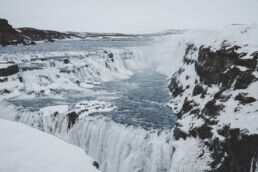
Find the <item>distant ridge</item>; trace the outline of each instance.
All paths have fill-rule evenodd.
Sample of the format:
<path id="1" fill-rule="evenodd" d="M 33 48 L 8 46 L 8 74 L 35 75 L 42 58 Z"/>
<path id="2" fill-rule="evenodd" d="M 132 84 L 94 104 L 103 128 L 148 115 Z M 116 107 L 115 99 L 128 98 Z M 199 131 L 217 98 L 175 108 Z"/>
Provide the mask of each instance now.
<path id="1" fill-rule="evenodd" d="M 0 45 L 4 46 L 21 44 L 28 45 L 34 44 L 39 41 L 52 42 L 55 40 L 70 39 L 74 39 L 101 38 L 99 39 L 106 38 L 127 38 L 146 37 L 150 37 L 166 35 L 175 34 L 180 34 L 184 32 L 184 30 L 169 30 L 161 32 L 146 34 L 136 34 L 114 33 L 110 33 L 78 32 L 62 32 L 50 30 L 43 30 L 30 27 L 13 28 L 12 25 L 10 25 L 6 19 L 0 19 Z"/>

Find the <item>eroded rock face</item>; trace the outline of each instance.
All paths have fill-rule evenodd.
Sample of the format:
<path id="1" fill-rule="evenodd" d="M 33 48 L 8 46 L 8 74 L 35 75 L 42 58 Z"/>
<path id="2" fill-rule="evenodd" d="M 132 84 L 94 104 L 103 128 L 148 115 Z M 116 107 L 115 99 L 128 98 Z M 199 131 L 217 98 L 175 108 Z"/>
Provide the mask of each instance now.
<path id="1" fill-rule="evenodd" d="M 7 46 L 5 45 L 19 44 L 21 43 L 26 44 L 30 42 L 26 37 L 21 34 L 8 23 L 8 21 L 4 19 L 0 19 L 0 45 Z"/>
<path id="2" fill-rule="evenodd" d="M 222 135 L 227 139 L 223 142 L 214 142 L 213 148 L 215 153 L 216 152 L 220 152 L 221 153 L 226 152 L 227 156 L 221 156 L 225 158 L 221 165 L 216 170 L 216 165 L 220 163 L 216 163 L 215 161 L 212 165 L 215 170 L 220 172 L 224 171 L 235 172 L 249 172 L 251 168 L 252 163 L 251 163 L 253 159 L 257 157 L 258 153 L 258 135 L 256 134 L 252 135 L 248 135 L 241 133 L 241 132 L 238 128 L 234 129 L 231 129 L 227 126 L 220 131 L 221 136 Z M 222 158 L 215 157 L 218 155 L 213 154 L 215 160 L 222 159 Z M 255 167 L 251 169 L 256 169 L 256 167 Z"/>
<path id="3" fill-rule="evenodd" d="M 256 56 L 251 59 L 240 59 L 243 57 L 243 53 L 239 53 L 235 52 L 241 47 L 237 46 L 229 47 L 223 47 L 222 49 L 215 51 L 216 52 L 211 51 L 210 47 L 206 48 L 204 47 L 200 47 L 199 52 L 198 59 L 195 65 L 195 69 L 199 77 L 201 82 L 203 82 L 207 85 L 223 83 L 221 84 L 226 87 L 230 87 L 234 80 L 236 79 L 235 89 L 246 89 L 251 82 L 255 81 L 255 77 L 251 73 L 255 70 L 257 63 Z M 246 71 L 242 71 L 234 66 L 241 66 L 249 69 Z"/>
<path id="4" fill-rule="evenodd" d="M 219 49 L 213 51 L 211 47 L 202 46 L 199 48 L 192 44 L 187 44 L 185 54 L 182 62 L 185 68 L 180 68 L 172 77 L 169 85 L 169 89 L 174 97 L 171 105 L 177 114 L 178 120 L 173 133 L 176 140 L 182 138 L 193 137 L 201 139 L 210 151 L 213 160 L 210 165 L 211 171 L 222 172 L 228 171 L 231 172 L 247 172 L 251 169 L 255 171 L 258 152 L 258 134 L 249 134 L 248 130 L 227 125 L 221 128 L 222 125 L 220 116 L 231 109 L 233 112 L 244 115 L 247 119 L 250 111 L 243 111 L 246 107 L 253 110 L 254 115 L 258 110 L 253 104 L 257 102 L 257 98 L 247 91 L 249 87 L 257 82 L 257 65 L 258 53 L 256 52 L 250 55 L 244 52 L 238 51 L 242 48 L 239 46 L 223 46 Z M 195 70 L 189 73 L 188 67 Z M 232 120 L 238 120 L 238 118 L 232 118 Z M 236 106 L 234 111 L 232 105 Z M 197 54 L 196 58 L 192 57 Z M 189 87 L 190 80 L 192 83 Z M 216 130 L 213 128 L 220 128 Z M 187 85 L 185 84 L 187 79 Z M 181 79 L 186 78 L 186 80 Z"/>

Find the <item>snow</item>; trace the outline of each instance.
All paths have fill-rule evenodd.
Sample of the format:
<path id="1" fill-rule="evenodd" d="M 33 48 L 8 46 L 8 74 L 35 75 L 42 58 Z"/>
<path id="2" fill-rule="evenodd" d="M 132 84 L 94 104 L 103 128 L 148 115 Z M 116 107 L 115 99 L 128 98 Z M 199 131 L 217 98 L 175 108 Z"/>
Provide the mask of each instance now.
<path id="1" fill-rule="evenodd" d="M 208 171 L 209 169 L 209 163 L 212 162 L 211 156 L 209 152 L 207 147 L 203 144 L 201 140 L 193 138 L 188 138 L 185 140 L 181 139 L 176 142 L 174 156 L 173 154 L 171 172 L 189 172 L 189 171 L 193 172 Z"/>
<path id="2" fill-rule="evenodd" d="M 55 172 L 59 171 L 66 172 L 97 172 L 98 170 L 92 165 L 93 159 L 88 156 L 84 151 L 77 147 L 69 144 L 55 137 L 29 127 L 23 124 L 18 123 L 0 119 L 0 135 L 1 139 L 0 150 L 0 171 L 19 172 Z"/>
<path id="3" fill-rule="evenodd" d="M 32 94 L 36 96 L 43 96 L 41 95 L 50 96 L 55 95 L 59 92 L 63 93 L 71 91 L 85 91 L 94 85 L 102 82 L 106 82 L 116 80 L 128 79 L 133 73 L 130 68 L 138 68 L 131 64 L 134 59 L 131 51 L 127 49 L 109 49 L 111 50 L 73 51 L 68 51 L 58 52 L 53 51 L 47 52 L 39 52 L 35 51 L 10 53 L 0 53 L 0 59 L 4 61 L 13 61 L 18 64 L 19 68 L 21 69 L 19 73 L 15 75 L 8 76 L 8 81 L 1 83 L 0 88 L 2 90 L 6 89 L 12 92 L 17 91 L 20 93 L 25 95 Z M 69 60 L 68 64 L 63 63 L 65 58 Z M 109 54 L 113 54 L 113 58 L 109 58 Z M 21 81 L 17 78 L 22 78 L 22 81 Z"/>
<path id="4" fill-rule="evenodd" d="M 44 116 L 47 116 L 52 114 L 56 112 L 60 113 L 64 113 L 68 111 L 68 105 L 57 105 L 55 106 L 48 106 L 40 109 L 39 112 L 40 113 Z"/>
<path id="5" fill-rule="evenodd" d="M 109 112 L 115 109 L 116 107 L 110 103 L 105 102 L 103 101 L 99 101 L 93 100 L 95 101 L 84 101 L 80 102 L 75 105 L 75 111 L 78 112 L 82 111 L 83 110 L 84 112 L 81 114 L 80 114 L 79 118 L 82 118 L 92 113 L 97 112 Z M 84 111 L 85 109 L 86 111 Z"/>
<path id="6" fill-rule="evenodd" d="M 14 64 L 10 63 L 1 63 L 0 61 L 0 69 L 9 67 L 10 66 Z"/>

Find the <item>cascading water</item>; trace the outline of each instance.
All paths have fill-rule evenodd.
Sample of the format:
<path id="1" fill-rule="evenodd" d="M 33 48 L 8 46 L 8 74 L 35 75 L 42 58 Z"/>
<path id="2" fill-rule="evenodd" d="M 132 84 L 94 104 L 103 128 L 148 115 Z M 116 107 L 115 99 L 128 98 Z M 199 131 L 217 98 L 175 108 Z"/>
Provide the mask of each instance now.
<path id="1" fill-rule="evenodd" d="M 96 159 L 100 164 L 100 170 L 108 172 L 119 172 L 123 171 L 130 172 L 158 172 L 156 171 L 164 172 L 169 171 L 172 161 L 173 150 L 172 141 L 172 136 L 169 130 L 163 131 L 162 132 L 147 130 L 132 126 L 128 127 L 112 122 L 111 120 L 104 117 L 99 117 L 97 118 L 89 118 L 81 121 L 73 127 L 71 131 L 69 132 L 68 141 L 83 148 L 88 154 Z"/>
<path id="2" fill-rule="evenodd" d="M 169 95 L 166 86 L 166 78 L 158 73 L 149 71 L 145 71 L 133 75 L 129 80 L 115 81 L 104 84 L 98 88 L 94 88 L 96 93 L 89 96 L 88 94 L 79 96 L 75 94 L 68 96 L 64 99 L 53 99 L 11 100 L 10 102 L 18 107 L 15 118 L 19 121 L 44 131 L 55 135 L 69 142 L 82 148 L 100 164 L 100 169 L 105 172 L 118 172 L 122 171 L 131 172 L 154 172 L 158 171 L 163 172 L 169 171 L 171 166 L 173 154 L 173 138 L 170 130 L 174 125 L 176 119 L 174 115 L 166 104 L 169 99 Z M 63 104 L 71 105 L 74 100 L 75 102 L 86 99 L 92 99 L 93 97 L 98 100 L 102 100 L 109 101 L 117 107 L 115 110 L 108 112 L 96 112 L 78 120 L 69 131 L 66 113 L 57 115 L 39 113 L 38 110 L 45 106 Z M 35 112 L 28 112 L 29 109 Z"/>
<path id="3" fill-rule="evenodd" d="M 156 72 L 153 69 L 140 72 L 134 72 L 130 79 L 103 83 L 92 88 L 90 92 L 75 94 L 72 92 L 66 94 L 58 98 L 44 97 L 46 98 L 18 99 L 10 99 L 6 105 L 2 103 L 2 109 L 12 107 L 14 112 L 13 120 L 22 122 L 46 132 L 50 133 L 68 142 L 81 147 L 100 164 L 100 170 L 104 172 L 165 172 L 170 171 L 172 163 L 173 152 L 174 152 L 171 130 L 175 124 L 176 118 L 172 111 L 166 105 L 170 98 L 169 93 L 167 88 L 166 77 Z M 102 111 L 91 113 L 82 118 L 78 118 L 72 127 L 68 130 L 68 120 L 67 113 L 72 111 L 76 103 L 87 100 L 94 100 L 108 102 L 117 107 L 111 112 Z M 41 113 L 40 109 L 52 105 L 67 105 L 67 111 L 56 113 L 54 111 L 49 114 Z M 119 65 L 124 64 L 121 69 L 125 68 L 134 67 L 134 59 L 122 59 L 118 64 L 119 58 L 114 61 Z M 111 70 L 117 70 L 118 66 L 114 65 Z M 106 62 L 105 67 L 110 67 Z M 111 63 L 112 59 L 107 62 Z M 86 57 L 78 57 L 82 59 Z M 10 109 L 5 111 L 10 112 Z"/>

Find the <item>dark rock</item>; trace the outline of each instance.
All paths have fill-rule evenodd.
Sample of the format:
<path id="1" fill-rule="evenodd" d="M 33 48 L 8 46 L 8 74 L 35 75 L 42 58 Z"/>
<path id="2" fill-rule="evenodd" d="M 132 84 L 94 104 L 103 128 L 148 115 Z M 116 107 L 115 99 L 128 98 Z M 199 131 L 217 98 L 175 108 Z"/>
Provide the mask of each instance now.
<path id="1" fill-rule="evenodd" d="M 180 86 L 175 76 L 171 78 L 171 81 L 168 87 L 174 98 L 175 97 L 176 97 L 181 94 L 184 90 L 183 91 L 183 87 L 181 84 Z"/>
<path id="2" fill-rule="evenodd" d="M 8 94 L 12 92 L 8 91 L 10 90 L 4 89 L 0 91 L 2 96 L 2 94 Z"/>
<path id="3" fill-rule="evenodd" d="M 183 62 L 187 64 L 190 64 L 195 63 L 195 60 L 187 58 L 187 57 L 189 54 L 193 54 L 197 49 L 194 45 L 195 44 L 187 44 L 186 51 L 185 49 L 185 54 L 183 58 Z"/>
<path id="4" fill-rule="evenodd" d="M 245 72 L 241 74 L 236 80 L 235 87 L 233 88 L 238 89 L 246 89 L 252 82 L 256 80 L 256 77 L 252 74 L 250 73 L 252 72 Z"/>
<path id="5" fill-rule="evenodd" d="M 47 38 L 47 42 L 54 42 L 54 40 L 49 38 L 48 40 Z"/>
<path id="6" fill-rule="evenodd" d="M 0 19 L 0 45 L 4 45 L 3 46 L 15 44 L 25 43 L 29 41 L 28 38 L 27 38 L 21 34 L 15 29 L 10 25 L 9 25 L 8 21 L 4 19 Z"/>
<path id="7" fill-rule="evenodd" d="M 224 102 L 228 101 L 231 96 L 232 95 L 225 95 L 221 94 L 227 89 L 224 87 L 222 87 L 218 92 L 214 94 L 213 98 L 215 99 L 213 100 L 221 100 L 219 101 Z"/>
<path id="8" fill-rule="evenodd" d="M 0 79 L 0 81 L 1 83 L 9 81 L 8 80 L 8 78 L 2 78 L 4 79 Z"/>
<path id="9" fill-rule="evenodd" d="M 193 94 L 192 92 L 193 96 L 195 96 L 201 94 L 203 91 L 204 93 L 204 90 L 202 86 L 200 85 L 196 85 L 193 90 Z"/>
<path id="10" fill-rule="evenodd" d="M 82 83 L 81 82 L 77 80 L 76 83 L 78 86 Z"/>
<path id="11" fill-rule="evenodd" d="M 95 161 L 94 160 L 92 165 L 96 167 L 98 170 L 99 168 L 99 164 Z"/>
<path id="12" fill-rule="evenodd" d="M 198 56 L 198 60 L 195 64 L 195 69 L 200 78 L 201 82 L 204 82 L 206 85 L 217 84 L 218 86 L 221 82 L 224 87 L 230 87 L 234 80 L 239 76 L 241 78 L 245 76 L 245 81 L 247 78 L 246 76 L 250 76 L 250 72 L 248 73 L 241 71 L 236 67 L 231 67 L 238 65 L 247 67 L 251 72 L 253 69 L 254 70 L 257 64 L 257 60 L 254 58 L 250 60 L 246 59 L 240 59 L 247 53 L 238 53 L 234 51 L 240 47 L 236 46 L 232 46 L 234 47 L 227 48 L 223 48 L 214 52 L 213 51 L 212 52 L 208 46 L 208 48 L 200 47 Z"/>
<path id="13" fill-rule="evenodd" d="M 53 42 L 55 38 L 56 39 L 60 39 L 71 38 L 71 36 L 69 34 L 55 31 L 47 30 L 41 30 L 33 28 L 23 27 L 25 28 L 19 28 L 20 31 L 22 35 L 23 35 L 30 38 L 33 41 L 46 41 Z"/>
<path id="14" fill-rule="evenodd" d="M 195 65 L 195 69 L 197 73 L 200 77 L 201 82 L 203 82 L 207 85 L 214 84 L 218 84 L 219 82 L 220 74 L 222 73 L 231 66 L 231 62 L 229 58 L 227 58 L 227 55 L 229 55 L 226 50 L 219 50 L 215 52 L 212 52 L 209 47 L 207 48 L 200 47 L 198 56 L 198 60 Z M 236 52 L 230 55 L 233 56 L 237 56 Z"/>
<path id="15" fill-rule="evenodd" d="M 20 75 L 18 78 L 20 82 L 23 82 L 23 79 Z"/>
<path id="16" fill-rule="evenodd" d="M 228 130 L 229 132 L 230 126 L 228 125 L 226 125 L 222 127 L 222 129 L 217 130 L 218 134 L 219 134 L 225 137 L 228 137 L 229 135 Z"/>
<path id="17" fill-rule="evenodd" d="M 54 112 L 53 116 L 56 117 L 57 117 L 58 113 L 59 114 L 57 110 L 56 112 Z"/>
<path id="18" fill-rule="evenodd" d="M 185 99 L 182 107 L 180 111 L 177 115 L 177 116 L 179 119 L 183 116 L 182 115 L 192 110 L 194 106 L 195 108 L 196 104 L 194 101 L 190 101 L 186 99 Z"/>
<path id="19" fill-rule="evenodd" d="M 192 110 L 191 110 L 190 114 L 193 114 L 198 115 L 200 111 L 201 110 L 197 108 Z"/>
<path id="20" fill-rule="evenodd" d="M 62 61 L 66 64 L 70 63 L 69 62 L 69 59 L 65 59 Z"/>
<path id="21" fill-rule="evenodd" d="M 226 138 L 225 141 L 221 142 L 217 139 L 213 140 L 213 142 L 210 148 L 213 152 L 212 157 L 213 155 L 213 161 L 211 165 L 211 166 L 213 170 L 211 171 L 222 172 L 226 171 L 229 172 L 249 172 L 251 168 L 251 162 L 257 158 L 258 152 L 258 136 L 257 134 L 251 135 L 246 135 L 240 132 L 240 129 L 236 128 L 232 129 L 227 125 L 222 128 L 222 129 L 218 130 L 218 133 Z M 253 169 L 255 172 L 255 165 Z"/>
<path id="22" fill-rule="evenodd" d="M 216 101 L 214 100 L 210 100 L 212 101 L 208 101 L 205 106 L 203 110 L 202 111 L 203 114 L 211 117 L 214 117 L 219 115 L 219 111 L 223 109 L 223 105 L 216 105 Z"/>
<path id="23" fill-rule="evenodd" d="M 11 64 L 5 68 L 0 68 L 0 76 L 7 76 L 15 74 L 19 72 L 19 70 L 18 65 L 14 64 L 9 63 Z"/>
<path id="24" fill-rule="evenodd" d="M 227 89 L 223 88 L 221 89 L 216 93 L 215 93 L 213 97 L 214 97 L 215 100 L 219 99 L 220 97 L 221 99 L 222 93 Z"/>
<path id="25" fill-rule="evenodd" d="M 201 95 L 201 98 L 205 98 L 205 97 L 207 94 L 207 90 L 204 90 Z"/>
<path id="26" fill-rule="evenodd" d="M 107 68 L 111 69 L 110 65 L 106 62 L 105 63 L 106 68 Z"/>
<path id="27" fill-rule="evenodd" d="M 251 103 L 256 101 L 256 99 L 252 97 L 247 97 L 247 94 L 243 93 L 239 93 L 235 98 L 235 100 L 237 100 L 242 104 L 246 104 Z"/>
<path id="28" fill-rule="evenodd" d="M 257 64 L 257 59 L 253 58 L 254 59 L 236 59 L 235 61 L 235 65 L 243 66 L 251 69 L 255 69 Z"/>
<path id="29" fill-rule="evenodd" d="M 219 79 L 221 80 L 218 82 L 222 83 L 222 86 L 226 88 L 230 88 L 235 79 L 242 73 L 239 68 L 235 67 L 231 68 L 229 68 L 226 72 L 221 74 Z"/>
<path id="30" fill-rule="evenodd" d="M 114 61 L 113 55 L 114 57 L 113 53 L 109 53 L 108 56 L 109 60 L 110 59 L 113 63 Z"/>
<path id="31" fill-rule="evenodd" d="M 221 171 L 217 171 L 217 166 L 218 166 L 222 163 L 224 156 L 225 151 L 223 145 L 219 140 L 218 138 L 215 138 L 211 143 L 209 146 L 209 148 L 212 153 L 212 158 L 213 160 L 210 165 L 211 165 L 212 170 L 210 171 L 219 172 Z"/>
<path id="32" fill-rule="evenodd" d="M 238 129 L 237 129 L 233 131 L 229 130 L 229 138 L 227 138 L 224 144 L 225 148 L 225 152 L 227 152 L 228 156 L 226 156 L 220 167 L 216 171 L 222 172 L 226 171 L 231 172 L 249 172 L 251 168 L 251 163 L 253 159 L 257 157 L 258 153 L 258 136 L 257 134 L 253 135 L 241 135 L 241 138 Z"/>
<path id="33" fill-rule="evenodd" d="M 3 19 L 0 19 L 0 45 L 6 46 L 7 45 L 14 45 L 22 43 L 22 44 L 27 45 L 34 45 L 36 40 L 37 41 L 44 41 L 53 42 L 55 38 L 56 39 L 64 39 L 74 37 L 82 38 L 81 37 L 75 34 L 71 33 L 64 33 L 55 31 L 47 30 L 41 30 L 33 28 L 25 28 L 27 27 L 15 29 L 9 24 L 7 20 Z"/>
<path id="34" fill-rule="evenodd" d="M 185 139 L 187 137 L 187 133 L 186 133 L 178 128 L 176 127 L 174 130 L 173 134 L 175 139 L 178 140 L 181 138 Z"/>
<path id="35" fill-rule="evenodd" d="M 74 125 L 76 120 L 79 116 L 76 112 L 70 112 L 72 113 L 68 113 L 67 117 L 68 115 L 68 129 L 69 129 Z"/>
<path id="36" fill-rule="evenodd" d="M 203 124 L 201 127 L 197 127 L 190 130 L 190 135 L 194 137 L 198 137 L 197 136 L 202 139 L 211 138 L 213 134 L 212 134 L 211 130 L 212 128 L 206 124 Z"/>

